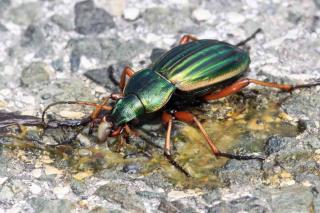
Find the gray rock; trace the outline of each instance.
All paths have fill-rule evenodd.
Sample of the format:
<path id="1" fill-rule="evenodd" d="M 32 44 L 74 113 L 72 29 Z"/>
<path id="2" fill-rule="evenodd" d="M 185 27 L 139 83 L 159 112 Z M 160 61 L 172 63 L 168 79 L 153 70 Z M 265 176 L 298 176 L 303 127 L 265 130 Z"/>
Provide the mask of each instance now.
<path id="1" fill-rule="evenodd" d="M 5 186 L 2 187 L 0 191 L 0 200 L 7 201 L 13 199 L 15 195 L 10 187 L 9 187 L 5 185 Z"/>
<path id="2" fill-rule="evenodd" d="M 231 184 L 229 183 L 246 184 L 252 183 L 255 181 L 260 180 L 261 182 L 262 175 L 263 175 L 261 171 L 261 164 L 262 163 L 257 160 L 244 161 L 234 160 L 230 160 L 224 167 L 223 169 L 218 169 L 218 173 L 220 180 L 226 183 Z M 259 177 L 261 178 L 256 178 Z"/>
<path id="3" fill-rule="evenodd" d="M 287 143 L 293 142 L 291 141 L 286 140 L 282 137 L 276 136 L 271 136 L 267 141 L 265 147 L 265 153 L 268 155 L 275 153 L 281 150 L 283 150 Z"/>
<path id="4" fill-rule="evenodd" d="M 93 34 L 99 34 L 106 30 L 107 29 L 114 28 L 115 24 L 111 15 L 104 10 L 105 9 L 95 7 L 94 2 L 91 0 L 87 0 L 77 3 L 75 6 L 75 28 L 78 33 L 86 35 Z"/>
<path id="5" fill-rule="evenodd" d="M 28 26 L 23 35 L 24 36 L 21 43 L 22 46 L 28 46 L 35 47 L 39 48 L 39 47 L 43 46 L 43 45 L 45 41 L 45 36 L 42 29 L 38 26 L 32 24 Z"/>
<path id="6" fill-rule="evenodd" d="M 162 55 L 166 52 L 168 51 L 168 50 L 160 48 L 154 48 L 154 50 L 153 48 L 150 56 L 150 60 L 152 61 L 153 64 L 157 59 L 159 59 L 161 55 Z"/>
<path id="7" fill-rule="evenodd" d="M 191 20 L 190 15 L 190 11 L 186 8 L 177 8 L 179 9 L 174 8 L 154 7 L 155 8 L 150 8 L 146 10 L 142 16 L 142 17 L 146 22 L 146 27 L 148 27 L 150 32 L 157 33 L 175 33 L 178 31 L 184 31 L 184 29 L 189 28 L 194 25 L 195 25 L 193 21 Z M 175 18 L 173 20 L 172 18 L 172 14 L 175 14 Z"/>
<path id="8" fill-rule="evenodd" d="M 49 80 L 49 72 L 48 67 L 45 63 L 39 62 L 34 62 L 24 69 L 23 70 L 21 76 L 21 82 L 23 86 L 29 86 L 33 84 L 41 83 Z"/>
<path id="9" fill-rule="evenodd" d="M 0 23 L 0 32 L 7 32 L 8 30 L 4 25 Z"/>
<path id="10" fill-rule="evenodd" d="M 11 4 L 11 0 L 1 0 L 0 3 L 0 12 L 3 13 L 6 9 L 7 11 L 7 9 Z"/>
<path id="11" fill-rule="evenodd" d="M 27 3 L 23 3 L 14 8 L 11 9 L 8 14 L 8 18 L 17 24 L 24 25 L 28 25 L 36 21 L 41 17 L 42 11 L 42 2 L 29 2 Z"/>
<path id="12" fill-rule="evenodd" d="M 128 163 L 130 164 L 125 164 L 123 167 L 122 171 L 125 173 L 132 174 L 136 174 L 140 172 L 142 168 L 142 165 L 138 163 Z"/>
<path id="13" fill-rule="evenodd" d="M 70 201 L 62 199 L 60 200 L 50 200 L 40 197 L 34 197 L 36 198 L 31 198 L 29 201 L 30 204 L 33 208 L 35 212 L 44 213 L 68 213 L 73 209 L 73 205 Z"/>
<path id="14" fill-rule="evenodd" d="M 59 58 L 59 59 L 54 60 L 51 62 L 51 66 L 57 71 L 63 71 L 64 69 L 64 63 L 63 59 Z"/>
<path id="15" fill-rule="evenodd" d="M 88 188 L 85 182 L 81 181 L 80 181 L 73 179 L 71 182 L 70 186 L 73 192 L 74 193 L 78 195 L 80 195 L 86 192 L 87 188 Z"/>
<path id="16" fill-rule="evenodd" d="M 138 198 L 138 197 L 130 192 L 125 184 L 110 183 L 100 187 L 96 190 L 95 194 L 111 202 L 114 202 L 120 204 L 123 209 L 129 210 L 132 212 L 145 212 L 145 208 L 143 204 Z"/>
<path id="17" fill-rule="evenodd" d="M 316 89 L 303 89 L 297 94 L 291 95 L 282 106 L 282 109 L 285 111 L 290 115 L 303 120 L 308 128 L 317 128 L 317 123 L 319 122 L 320 112 L 320 98 Z"/>
<path id="18" fill-rule="evenodd" d="M 314 0 L 315 5 L 320 9 L 320 0 Z"/>
<path id="19" fill-rule="evenodd" d="M 174 213 L 179 212 L 179 209 L 176 207 L 170 202 L 164 199 L 162 199 L 158 208 L 158 210 L 162 211 L 163 212 Z"/>
<path id="20" fill-rule="evenodd" d="M 116 40 L 105 40 L 94 38 L 83 38 L 79 39 L 73 39 L 69 41 L 68 46 L 72 48 L 71 57 L 70 55 L 71 70 L 74 72 L 78 70 L 81 62 L 81 57 L 84 56 L 88 58 L 93 58 L 105 63 L 109 61 L 114 59 L 114 54 L 120 45 L 120 42 Z"/>
<path id="21" fill-rule="evenodd" d="M 51 21 L 56 24 L 62 29 L 68 32 L 74 30 L 75 26 L 74 27 L 74 22 L 71 21 L 70 17 L 66 16 L 58 15 L 56 14 L 51 17 Z"/>
<path id="22" fill-rule="evenodd" d="M 97 207 L 91 210 L 89 213 L 120 213 L 123 211 L 111 209 L 109 208 L 107 209 L 100 206 L 98 207 Z"/>
<path id="23" fill-rule="evenodd" d="M 151 191 L 137 191 L 136 194 L 142 197 L 149 199 L 153 199 L 157 198 L 155 199 L 165 198 L 166 195 L 163 193 L 159 193 Z"/>
<path id="24" fill-rule="evenodd" d="M 273 212 L 283 212 L 283 210 L 287 211 L 288 212 L 309 212 L 313 207 L 313 195 L 310 189 L 310 188 L 305 187 L 297 185 L 293 186 L 289 186 L 291 187 L 282 188 L 281 190 L 274 190 L 271 195 L 272 199 L 272 204 L 271 202 Z"/>
<path id="25" fill-rule="evenodd" d="M 226 201 L 222 201 L 216 205 L 209 209 L 209 213 L 227 212 L 271 212 L 271 209 L 267 203 L 263 200 L 253 196 L 244 196 L 227 202 Z"/>
<path id="26" fill-rule="evenodd" d="M 114 88 L 115 85 L 111 84 L 110 86 L 110 76 L 113 69 L 113 67 L 109 66 L 111 67 L 106 68 L 106 67 L 98 69 L 88 70 L 84 75 L 91 80 L 96 83 L 110 88 Z"/>

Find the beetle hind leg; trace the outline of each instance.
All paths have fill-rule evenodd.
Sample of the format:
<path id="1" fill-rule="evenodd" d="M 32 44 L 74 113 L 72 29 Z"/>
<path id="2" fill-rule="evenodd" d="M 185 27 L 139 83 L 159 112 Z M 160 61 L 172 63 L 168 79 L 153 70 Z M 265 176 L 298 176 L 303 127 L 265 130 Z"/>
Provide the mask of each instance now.
<path id="1" fill-rule="evenodd" d="M 211 139 L 202 125 L 198 119 L 192 114 L 188 112 L 175 112 L 174 114 L 175 118 L 182 121 L 187 123 L 194 124 L 197 126 L 201 133 L 204 137 L 211 150 L 213 154 L 217 156 L 226 157 L 231 159 L 244 160 L 251 160 L 255 159 L 256 160 L 264 160 L 264 158 L 260 156 L 252 155 L 237 155 L 229 153 L 221 152 L 216 146 Z"/>
<path id="2" fill-rule="evenodd" d="M 192 41 L 195 41 L 199 39 L 192 35 L 185 35 L 180 39 L 179 43 L 180 45 L 188 43 Z"/>
<path id="3" fill-rule="evenodd" d="M 204 101 L 216 100 L 233 94 L 248 86 L 251 83 L 262 86 L 280 89 L 286 92 L 290 92 L 296 89 L 307 88 L 308 88 L 320 85 L 320 82 L 318 82 L 307 84 L 292 85 L 286 84 L 281 84 L 270 82 L 261 81 L 253 79 L 243 78 L 245 79 L 241 79 L 217 92 L 216 92 L 203 96 Z"/>

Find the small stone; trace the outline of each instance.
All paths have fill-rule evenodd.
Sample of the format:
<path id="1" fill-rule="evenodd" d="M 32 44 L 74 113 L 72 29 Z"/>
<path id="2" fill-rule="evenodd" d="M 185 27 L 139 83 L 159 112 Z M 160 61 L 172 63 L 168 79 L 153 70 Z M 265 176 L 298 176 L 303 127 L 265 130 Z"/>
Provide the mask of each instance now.
<path id="1" fill-rule="evenodd" d="M 320 9 L 320 0 L 314 0 L 315 3 L 318 8 Z"/>
<path id="2" fill-rule="evenodd" d="M 272 210 L 276 212 L 278 212 L 282 209 L 286 209 L 286 212 L 309 212 L 311 206 L 313 201 L 313 195 L 310 189 L 309 188 L 298 185 L 293 185 L 295 186 L 291 186 L 285 187 L 280 190 L 276 190 L 272 194 Z"/>
<path id="3" fill-rule="evenodd" d="M 239 24 L 244 22 L 245 21 L 245 17 L 242 14 L 234 12 L 229 12 L 227 15 L 227 19 L 230 23 L 235 24 Z"/>
<path id="4" fill-rule="evenodd" d="M 50 69 L 45 63 L 39 62 L 34 62 L 24 69 L 23 70 L 21 76 L 21 82 L 23 86 L 29 86 L 37 83 L 41 83 L 45 81 L 48 81 L 50 77 L 49 75 Z"/>
<path id="5" fill-rule="evenodd" d="M 42 173 L 42 170 L 40 169 L 35 169 L 33 170 L 32 170 L 31 174 L 36 178 L 37 178 L 41 177 Z"/>
<path id="6" fill-rule="evenodd" d="M 47 100 L 51 98 L 53 96 L 49 93 L 44 93 L 46 94 L 42 94 L 41 97 L 43 100 Z"/>
<path id="7" fill-rule="evenodd" d="M 0 11 L 2 15 L 3 13 L 3 12 L 7 10 L 7 9 L 10 5 L 11 4 L 11 0 L 1 0 L 0 3 Z"/>
<path id="8" fill-rule="evenodd" d="M 90 150 L 86 149 L 80 149 L 78 152 L 79 156 L 84 157 L 93 155 L 92 154 L 92 152 Z"/>
<path id="9" fill-rule="evenodd" d="M 93 172 L 90 170 L 83 172 L 76 173 L 78 174 L 73 175 L 73 179 L 74 178 L 77 180 L 82 180 L 89 177 L 93 175 Z"/>
<path id="10" fill-rule="evenodd" d="M 258 3 L 257 0 L 246 0 L 247 5 L 252 8 L 257 8 L 258 7 Z"/>
<path id="11" fill-rule="evenodd" d="M 129 210 L 132 212 L 145 212 L 145 208 L 143 202 L 136 195 L 132 194 L 128 191 L 128 186 L 124 184 L 110 183 L 107 184 L 100 187 L 96 190 L 95 195 L 96 195 L 111 202 L 120 204 L 123 209 Z"/>
<path id="12" fill-rule="evenodd" d="M 3 108 L 5 108 L 7 106 L 7 102 L 3 100 L 0 100 L 0 109 Z"/>
<path id="13" fill-rule="evenodd" d="M 208 10 L 200 8 L 197 9 L 192 12 L 192 16 L 195 20 L 200 21 L 205 21 L 209 19 L 210 19 L 211 15 L 212 16 L 210 12 Z"/>
<path id="14" fill-rule="evenodd" d="M 51 64 L 52 67 L 57 71 L 63 71 L 64 69 L 64 63 L 63 59 L 56 59 L 58 60 L 53 60 Z"/>
<path id="15" fill-rule="evenodd" d="M 54 194 L 56 194 L 57 198 L 61 199 L 62 198 L 67 194 L 70 192 L 70 187 L 68 186 L 65 186 L 61 187 L 55 187 L 53 190 Z"/>
<path id="16" fill-rule="evenodd" d="M 9 15 L 9 19 L 13 21 L 15 23 L 21 25 L 27 25 L 31 23 L 35 22 L 41 17 L 42 9 L 42 2 L 27 2 L 29 3 L 24 3 L 20 4 L 16 7 L 11 9 L 8 14 Z"/>
<path id="17" fill-rule="evenodd" d="M 40 194 L 41 192 L 41 187 L 39 185 L 32 183 L 30 187 L 29 188 L 32 194 Z"/>
<path id="18" fill-rule="evenodd" d="M 74 111 L 63 110 L 59 112 L 59 115 L 65 118 L 70 119 L 80 119 L 84 117 L 85 115 L 86 114 L 82 112 Z"/>
<path id="19" fill-rule="evenodd" d="M 23 38 L 21 44 L 21 46 L 27 47 L 26 46 L 38 48 L 44 45 L 45 41 L 45 35 L 43 31 L 43 29 L 38 26 L 32 24 L 27 27 L 28 28 L 24 31 Z"/>
<path id="20" fill-rule="evenodd" d="M 8 177 L 1 177 L 0 180 L 0 185 L 1 185 L 7 181 L 8 179 Z"/>
<path id="21" fill-rule="evenodd" d="M 125 19 L 131 21 L 133 21 L 137 19 L 139 17 L 140 13 L 139 9 L 135 8 L 126 8 L 123 13 L 124 20 Z"/>
<path id="22" fill-rule="evenodd" d="M 74 30 L 74 24 L 71 20 L 70 17 L 66 16 L 57 15 L 53 15 L 51 18 L 51 21 L 56 24 L 62 29 L 66 31 L 70 31 Z"/>
<path id="23" fill-rule="evenodd" d="M 10 199 L 14 198 L 14 194 L 12 190 L 9 187 L 5 185 L 5 187 L 4 185 L 0 191 L 0 200 L 4 201 L 5 200 L 12 200 Z"/>
<path id="24" fill-rule="evenodd" d="M 169 201 L 173 201 L 178 200 L 184 198 L 198 196 L 204 193 L 202 192 L 198 192 L 194 190 L 182 191 L 178 191 L 172 190 L 174 191 L 171 191 L 167 194 L 168 196 Z"/>
<path id="25" fill-rule="evenodd" d="M 45 171 L 46 175 L 61 175 L 62 173 L 62 171 L 54 167 L 47 165 L 45 167 Z"/>
<path id="26" fill-rule="evenodd" d="M 110 74 L 112 67 L 106 68 L 108 67 L 106 67 L 102 68 L 89 70 L 85 73 L 84 74 L 85 76 L 94 82 L 101 85 L 106 86 L 110 80 Z"/>
<path id="27" fill-rule="evenodd" d="M 107 29 L 114 28 L 115 24 L 111 15 L 104 10 L 105 9 L 95 7 L 94 2 L 91 0 L 87 0 L 85 1 L 79 2 L 75 4 L 75 29 L 78 33 L 86 35 L 93 34 L 99 34 L 106 30 Z"/>
<path id="28" fill-rule="evenodd" d="M 131 174 L 135 174 L 139 173 L 141 169 L 141 165 L 137 163 L 130 163 L 132 164 L 128 164 L 124 165 L 122 171 L 125 173 Z"/>
<path id="29" fill-rule="evenodd" d="M 72 202 L 64 199 L 58 200 L 45 199 L 42 197 L 34 197 L 36 198 L 32 198 L 29 200 L 30 204 L 34 210 L 34 212 L 41 213 L 68 213 L 72 211 L 73 206 Z"/>

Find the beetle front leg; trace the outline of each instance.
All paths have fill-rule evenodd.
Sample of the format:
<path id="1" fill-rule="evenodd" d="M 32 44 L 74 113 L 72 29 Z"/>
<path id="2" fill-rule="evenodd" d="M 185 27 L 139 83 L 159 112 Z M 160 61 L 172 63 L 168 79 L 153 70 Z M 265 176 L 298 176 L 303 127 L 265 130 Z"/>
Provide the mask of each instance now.
<path id="1" fill-rule="evenodd" d="M 194 36 L 190 35 L 184 35 L 180 40 L 179 42 L 180 46 L 181 44 L 185 44 L 191 41 L 195 41 L 199 39 Z"/>
<path id="2" fill-rule="evenodd" d="M 121 77 L 119 85 L 121 91 L 122 93 L 126 84 L 126 76 L 130 77 L 134 75 L 135 71 L 131 68 L 127 66 L 126 66 L 123 71 L 121 75 Z"/>
<path id="3" fill-rule="evenodd" d="M 204 137 L 209 146 L 211 150 L 214 155 L 219 156 L 226 157 L 231 159 L 246 160 L 250 160 L 254 159 L 259 160 L 264 160 L 264 158 L 259 156 L 251 155 L 238 155 L 222 152 L 217 148 L 211 139 L 202 125 L 198 119 L 192 114 L 188 112 L 175 112 L 174 115 L 175 118 L 184 122 L 192 124 L 194 123 L 197 126 Z"/>

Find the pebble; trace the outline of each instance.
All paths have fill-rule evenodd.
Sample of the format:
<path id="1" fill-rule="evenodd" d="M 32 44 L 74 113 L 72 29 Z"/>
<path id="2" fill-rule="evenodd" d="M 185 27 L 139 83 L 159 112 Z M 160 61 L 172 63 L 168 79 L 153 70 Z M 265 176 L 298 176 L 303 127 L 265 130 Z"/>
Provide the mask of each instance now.
<path id="1" fill-rule="evenodd" d="M 62 29 L 66 31 L 70 31 L 74 30 L 74 26 L 75 27 L 73 22 L 72 22 L 68 16 L 54 15 L 51 17 L 51 21 L 56 24 Z"/>
<path id="2" fill-rule="evenodd" d="M 0 180 L 0 185 L 1 185 L 7 181 L 8 179 L 8 177 L 1 177 Z"/>
<path id="3" fill-rule="evenodd" d="M 45 171 L 46 175 L 61 175 L 63 172 L 60 170 L 54 167 L 47 165 L 45 167 Z"/>
<path id="4" fill-rule="evenodd" d="M 80 149 L 78 152 L 79 156 L 84 157 L 89 156 L 93 153 L 89 150 L 87 149 Z"/>
<path id="5" fill-rule="evenodd" d="M 230 12 L 228 13 L 227 14 L 227 19 L 230 23 L 235 24 L 240 24 L 244 22 L 245 21 L 245 17 L 242 14 L 234 12 Z"/>
<path id="6" fill-rule="evenodd" d="M 208 10 L 200 8 L 197 9 L 192 12 L 192 16 L 195 20 L 200 21 L 205 21 L 209 19 L 210 19 L 211 15 L 212 16 L 210 12 Z"/>
<path id="7" fill-rule="evenodd" d="M 34 169 L 33 171 L 32 169 L 31 175 L 32 173 L 33 177 L 37 178 L 41 177 L 42 173 L 42 170 L 40 169 Z"/>
<path id="8" fill-rule="evenodd" d="M 48 81 L 50 77 L 49 73 L 51 72 L 51 71 L 48 65 L 42 62 L 32 62 L 30 65 L 23 69 L 21 76 L 21 79 L 20 77 L 23 86 L 28 86 L 46 81 Z"/>
<path id="9" fill-rule="evenodd" d="M 53 190 L 54 194 L 56 194 L 57 198 L 61 199 L 62 198 L 67 194 L 70 192 L 70 187 L 68 186 L 65 186 L 61 187 L 55 187 Z"/>
<path id="10" fill-rule="evenodd" d="M 139 9 L 135 8 L 126 8 L 123 13 L 124 20 L 125 19 L 131 21 L 133 21 L 137 19 L 139 17 L 140 13 Z"/>
<path id="11" fill-rule="evenodd" d="M 85 115 L 85 113 L 77 111 L 73 111 L 63 110 L 59 112 L 59 115 L 65 118 L 70 119 L 80 119 L 84 117 Z"/>
<path id="12" fill-rule="evenodd" d="M 93 172 L 90 170 L 83 172 L 76 173 L 78 174 L 73 175 L 73 178 L 77 180 L 82 180 L 89 177 L 93 175 Z"/>
<path id="13" fill-rule="evenodd" d="M 40 194 L 42 190 L 40 186 L 34 183 L 33 182 L 29 188 L 32 194 Z"/>
<path id="14" fill-rule="evenodd" d="M 113 17 L 107 12 L 104 9 L 95 7 L 94 2 L 91 0 L 85 0 L 87 1 L 82 1 L 75 4 L 75 29 L 78 33 L 86 35 L 93 34 L 99 34 L 103 32 L 107 29 L 114 28 L 115 24 L 113 20 Z"/>

